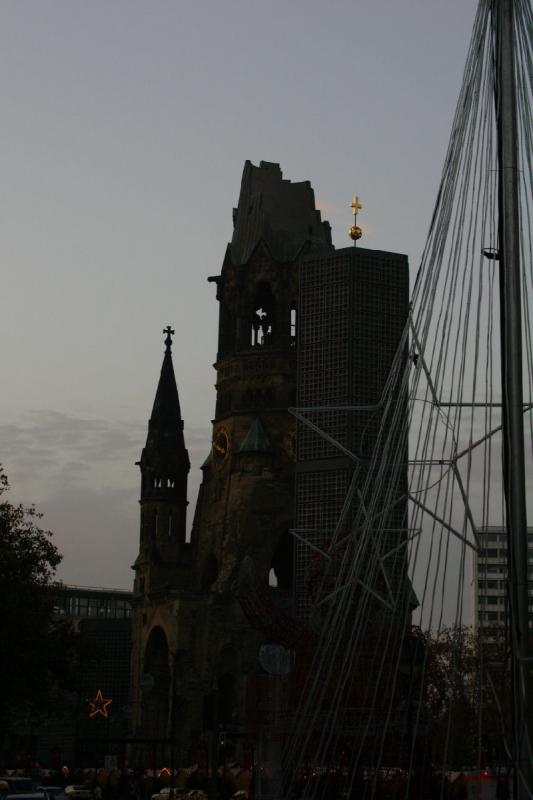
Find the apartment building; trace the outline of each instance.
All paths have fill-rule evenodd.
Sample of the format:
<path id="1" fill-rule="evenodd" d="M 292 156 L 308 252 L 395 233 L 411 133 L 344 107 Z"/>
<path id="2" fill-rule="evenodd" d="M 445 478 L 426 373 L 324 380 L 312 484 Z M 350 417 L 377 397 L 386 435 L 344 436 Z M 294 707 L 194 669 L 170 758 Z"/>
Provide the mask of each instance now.
<path id="1" fill-rule="evenodd" d="M 506 582 L 507 578 L 507 533 L 503 527 L 493 526 L 488 526 L 478 529 L 481 548 L 479 553 L 474 553 L 473 560 L 473 620 L 475 629 L 503 628 L 507 625 L 508 615 L 508 606 Z M 529 527 L 528 532 L 528 560 L 530 627 L 533 628 L 533 527 Z"/>

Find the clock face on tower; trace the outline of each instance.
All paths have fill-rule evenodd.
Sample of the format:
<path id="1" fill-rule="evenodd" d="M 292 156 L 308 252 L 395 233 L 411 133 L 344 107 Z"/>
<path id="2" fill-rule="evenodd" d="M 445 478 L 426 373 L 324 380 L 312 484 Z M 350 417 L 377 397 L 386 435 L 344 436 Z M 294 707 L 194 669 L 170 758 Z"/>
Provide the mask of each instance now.
<path id="1" fill-rule="evenodd" d="M 230 453 L 231 445 L 230 436 L 228 430 L 223 427 L 219 427 L 214 436 L 211 453 L 212 464 L 215 469 L 219 469 L 224 466 Z"/>

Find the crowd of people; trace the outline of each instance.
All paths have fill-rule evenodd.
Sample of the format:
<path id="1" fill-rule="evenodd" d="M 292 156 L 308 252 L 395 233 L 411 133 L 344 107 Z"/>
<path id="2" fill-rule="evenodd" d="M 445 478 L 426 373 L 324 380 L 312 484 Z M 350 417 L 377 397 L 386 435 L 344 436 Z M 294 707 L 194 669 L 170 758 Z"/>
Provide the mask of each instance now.
<path id="1" fill-rule="evenodd" d="M 188 800 L 204 800 L 215 791 L 220 800 L 247 800 L 252 787 L 252 770 L 241 766 L 235 762 L 223 764 L 216 772 L 213 781 L 210 770 L 197 765 L 187 768 L 179 768 L 172 773 L 169 769 L 154 770 L 136 769 L 80 769 L 58 773 L 50 773 L 42 783 L 57 784 L 64 786 L 66 794 L 73 800 L 83 800 L 81 788 L 90 790 L 93 800 L 164 800 L 169 800 L 170 788 L 173 797 L 182 796 Z"/>

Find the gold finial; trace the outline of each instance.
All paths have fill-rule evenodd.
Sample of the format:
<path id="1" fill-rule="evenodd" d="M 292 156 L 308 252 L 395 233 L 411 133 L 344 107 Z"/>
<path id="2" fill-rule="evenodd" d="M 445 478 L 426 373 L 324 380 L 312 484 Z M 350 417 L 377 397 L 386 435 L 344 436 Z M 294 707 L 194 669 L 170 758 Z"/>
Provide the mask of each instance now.
<path id="1" fill-rule="evenodd" d="M 357 216 L 358 211 L 362 209 L 362 205 L 360 201 L 358 196 L 354 196 L 351 202 L 350 206 L 354 215 L 354 217 Z"/>
<path id="2" fill-rule="evenodd" d="M 350 237 L 354 242 L 354 246 L 356 246 L 356 242 L 361 238 L 362 234 L 362 230 L 357 224 L 357 215 L 358 211 L 362 209 L 362 205 L 360 201 L 358 196 L 354 196 L 350 204 L 350 208 L 351 208 L 354 215 L 354 224 L 350 227 L 348 232 Z"/>

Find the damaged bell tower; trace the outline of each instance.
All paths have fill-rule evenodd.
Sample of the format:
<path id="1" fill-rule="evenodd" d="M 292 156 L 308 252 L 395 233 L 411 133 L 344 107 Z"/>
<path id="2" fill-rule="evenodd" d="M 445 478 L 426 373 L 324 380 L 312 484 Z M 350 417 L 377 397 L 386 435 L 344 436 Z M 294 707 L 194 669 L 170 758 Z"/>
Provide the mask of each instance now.
<path id="1" fill-rule="evenodd" d="M 314 194 L 309 182 L 295 183 L 283 179 L 279 165 L 262 161 L 258 168 L 246 161 L 238 206 L 233 212 L 234 230 L 232 241 L 228 246 L 220 275 L 209 279 L 216 283 L 219 305 L 219 337 L 217 359 L 217 395 L 211 456 L 203 467 L 204 476 L 193 532 L 193 544 L 200 562 L 205 564 L 211 556 L 217 563 L 217 576 L 210 584 L 215 593 L 229 593 L 244 553 L 253 559 L 260 579 L 267 581 L 270 568 L 274 568 L 280 589 L 291 579 L 285 556 L 276 564 L 276 547 L 289 548 L 288 528 L 292 518 L 294 459 L 294 421 L 286 409 L 294 404 L 296 395 L 296 309 L 298 297 L 298 261 L 303 254 L 331 249 L 330 228 L 315 208 Z"/>

